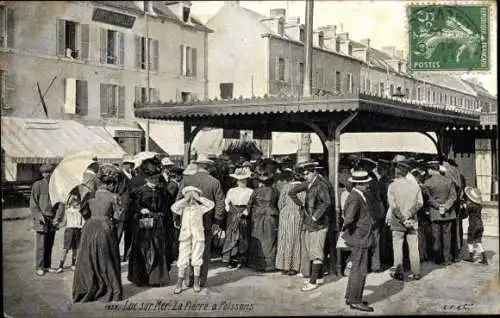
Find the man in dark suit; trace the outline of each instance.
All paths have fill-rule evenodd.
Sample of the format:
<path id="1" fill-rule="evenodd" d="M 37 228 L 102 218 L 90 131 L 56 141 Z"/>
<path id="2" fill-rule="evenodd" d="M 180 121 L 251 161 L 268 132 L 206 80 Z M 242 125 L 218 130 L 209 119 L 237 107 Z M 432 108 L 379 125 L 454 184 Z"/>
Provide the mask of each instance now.
<path id="1" fill-rule="evenodd" d="M 373 245 L 373 227 L 374 223 L 371 210 L 374 199 L 368 188 L 371 178 L 366 171 L 353 171 L 349 180 L 354 186 L 345 203 L 344 212 L 343 237 L 347 246 L 351 247 L 351 259 L 352 265 L 350 273 L 345 297 L 346 303 L 352 309 L 369 312 L 373 311 L 372 307 L 362 300 L 363 292 L 368 272 L 369 250 Z"/>
<path id="2" fill-rule="evenodd" d="M 214 209 L 203 216 L 203 220 L 205 235 L 205 246 L 203 258 L 203 262 L 200 273 L 200 287 L 206 286 L 208 271 L 208 266 L 210 261 L 212 237 L 213 231 L 219 230 L 224 221 L 225 207 L 223 190 L 220 181 L 210 175 L 209 170 L 214 162 L 207 158 L 201 156 L 195 160 L 188 166 L 184 172 L 184 177 L 179 186 L 179 190 L 177 196 L 176 201 L 182 199 L 182 189 L 187 186 L 193 186 L 203 191 L 203 196 L 215 203 Z M 192 266 L 190 266 L 186 273 L 186 284 L 189 288 L 193 285 L 194 277 Z"/>
<path id="3" fill-rule="evenodd" d="M 319 287 L 317 280 L 318 276 L 323 269 L 324 253 L 324 248 L 326 237 L 328 232 L 329 220 L 331 214 L 332 202 L 329 188 L 326 182 L 318 176 L 317 170 L 315 168 L 319 165 L 315 162 L 306 162 L 298 165 L 297 169 L 303 172 L 306 181 L 289 190 L 289 196 L 301 209 L 303 220 L 303 228 L 305 229 L 304 238 L 307 253 L 312 264 L 310 278 L 301 289 L 301 291 L 310 291 Z M 305 202 L 302 204 L 297 195 L 299 192 L 306 192 Z"/>

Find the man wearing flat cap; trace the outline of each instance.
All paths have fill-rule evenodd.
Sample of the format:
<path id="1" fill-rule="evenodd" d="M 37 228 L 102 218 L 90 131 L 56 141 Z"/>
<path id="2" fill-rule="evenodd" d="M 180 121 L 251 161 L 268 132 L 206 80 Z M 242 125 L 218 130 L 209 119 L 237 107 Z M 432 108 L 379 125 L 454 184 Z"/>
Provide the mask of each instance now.
<path id="1" fill-rule="evenodd" d="M 304 238 L 306 250 L 310 262 L 312 262 L 310 280 L 300 289 L 303 291 L 310 291 L 319 287 L 317 280 L 323 268 L 323 264 L 325 257 L 324 249 L 326 238 L 328 233 L 329 221 L 331 215 L 332 201 L 328 185 L 319 177 L 316 168 L 319 164 L 315 162 L 305 162 L 297 165 L 297 170 L 302 171 L 306 181 L 296 186 L 289 191 L 289 196 L 301 209 L 303 221 L 303 227 L 305 231 Z M 301 202 L 297 195 L 300 192 L 306 192 L 305 203 Z"/>
<path id="2" fill-rule="evenodd" d="M 423 190 L 428 199 L 428 212 L 430 216 L 431 225 L 434 242 L 433 243 L 433 249 L 435 261 L 438 265 L 442 260 L 445 266 L 451 264 L 452 259 L 451 250 L 451 227 L 456 218 L 456 213 L 453 207 L 457 198 L 456 188 L 451 179 L 440 173 L 440 162 L 435 160 L 428 162 L 428 169 L 429 177 L 424 183 Z"/>
<path id="3" fill-rule="evenodd" d="M 390 276 L 395 279 L 403 280 L 403 245 L 405 238 L 408 245 L 412 274 L 410 274 L 410 279 L 419 280 L 421 276 L 420 267 L 420 260 L 418 236 L 418 226 L 417 213 L 423 205 L 423 199 L 420 187 L 417 183 L 407 178 L 407 176 L 411 168 L 407 163 L 403 161 L 396 162 L 396 177 L 393 182 L 389 185 L 388 192 L 389 208 L 386 220 L 392 231 L 394 259 L 394 265 L 391 269 Z"/>
<path id="4" fill-rule="evenodd" d="M 59 217 L 57 207 L 52 204 L 49 194 L 49 180 L 54 167 L 48 164 L 41 165 L 40 171 L 43 177 L 42 179 L 35 182 L 32 187 L 30 199 L 30 208 L 33 218 L 33 228 L 36 233 L 36 274 L 42 276 L 47 272 L 56 272 L 51 267 L 52 250 L 54 242 L 57 220 Z"/>

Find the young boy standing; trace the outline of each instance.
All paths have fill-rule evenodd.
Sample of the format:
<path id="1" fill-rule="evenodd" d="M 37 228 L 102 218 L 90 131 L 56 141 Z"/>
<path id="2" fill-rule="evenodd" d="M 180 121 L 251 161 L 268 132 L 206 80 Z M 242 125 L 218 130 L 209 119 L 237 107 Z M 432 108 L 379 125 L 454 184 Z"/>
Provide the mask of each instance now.
<path id="1" fill-rule="evenodd" d="M 71 194 L 68 200 L 66 208 L 64 213 L 66 221 L 66 228 L 64 234 L 64 238 L 63 251 L 59 266 L 55 273 L 59 273 L 63 272 L 63 267 L 68 253 L 71 248 L 72 252 L 72 269 L 75 269 L 78 247 L 80 243 L 81 231 L 84 222 L 83 217 L 80 211 L 80 203 L 78 198 L 75 194 Z"/>
<path id="2" fill-rule="evenodd" d="M 193 288 L 195 292 L 201 292 L 200 281 L 200 271 L 203 260 L 203 256 L 205 244 L 205 237 L 203 223 L 203 215 L 214 208 L 214 202 L 202 196 L 202 191 L 195 187 L 191 186 L 187 186 L 182 189 L 183 198 L 174 203 L 171 208 L 172 212 L 177 215 L 174 219 L 174 227 L 180 228 L 179 241 L 179 253 L 177 262 L 178 266 L 178 277 L 177 284 L 173 294 L 178 294 L 182 292 L 182 286 L 186 269 L 191 263 L 194 271 L 194 283 Z"/>
<path id="3" fill-rule="evenodd" d="M 465 189 L 466 201 L 463 207 L 466 211 L 466 216 L 468 213 L 469 223 L 467 235 L 467 240 L 469 255 L 465 261 L 474 262 L 474 248 L 476 248 L 477 252 L 481 254 L 481 259 L 480 263 L 486 265 L 488 264 L 487 257 L 482 245 L 482 239 L 484 228 L 481 216 L 482 205 L 481 194 L 479 189 L 468 186 Z"/>

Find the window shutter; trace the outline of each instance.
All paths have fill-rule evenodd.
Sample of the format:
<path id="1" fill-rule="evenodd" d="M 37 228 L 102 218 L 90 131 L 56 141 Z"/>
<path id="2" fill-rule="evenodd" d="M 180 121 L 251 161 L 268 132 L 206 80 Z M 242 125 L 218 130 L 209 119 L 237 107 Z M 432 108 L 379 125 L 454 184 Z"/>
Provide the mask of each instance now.
<path id="1" fill-rule="evenodd" d="M 7 37 L 7 47 L 12 48 L 16 47 L 15 46 L 15 19 L 14 10 L 11 8 L 6 8 L 6 17 Z"/>
<path id="2" fill-rule="evenodd" d="M 278 73 L 280 73 L 279 58 L 280 57 L 276 57 L 275 62 L 275 80 L 277 80 L 278 82 L 280 74 Z"/>
<path id="3" fill-rule="evenodd" d="M 159 44 L 158 40 L 152 40 L 151 43 L 151 51 L 150 53 L 152 70 L 157 71 L 159 70 Z"/>
<path id="4" fill-rule="evenodd" d="M 108 115 L 108 93 L 107 84 L 100 84 L 100 114 L 101 116 L 105 116 Z"/>
<path id="5" fill-rule="evenodd" d="M 56 55 L 61 56 L 65 56 L 65 20 L 57 19 L 57 50 Z"/>
<path id="6" fill-rule="evenodd" d="M 11 109 L 14 108 L 15 104 L 15 95 L 16 81 L 15 74 L 6 74 L 5 77 L 5 88 L 6 92 L 5 101 L 6 106 Z"/>
<path id="7" fill-rule="evenodd" d="M 119 60 L 117 64 L 122 65 L 126 64 L 125 63 L 125 50 L 124 45 L 125 47 L 124 38 L 124 33 L 122 32 L 117 32 L 117 35 L 119 48 L 118 53 L 119 51 Z"/>
<path id="8" fill-rule="evenodd" d="M 182 45 L 180 45 L 180 75 L 185 75 L 184 68 L 184 46 Z"/>
<path id="9" fill-rule="evenodd" d="M 291 78 L 290 75 L 290 69 L 289 65 L 290 60 L 289 59 L 285 59 L 284 61 L 285 63 L 285 73 L 284 80 L 288 82 L 288 80 L 289 82 Z"/>
<path id="10" fill-rule="evenodd" d="M 142 101 L 141 92 L 141 87 L 137 86 L 135 86 L 135 95 L 134 99 L 136 103 L 140 103 Z"/>
<path id="11" fill-rule="evenodd" d="M 192 76 L 195 77 L 197 76 L 197 50 L 196 48 L 192 48 L 191 52 L 192 56 Z"/>
<path id="12" fill-rule="evenodd" d="M 107 60 L 107 30 L 105 29 L 101 29 L 100 32 L 100 61 L 102 64 L 106 64 Z"/>
<path id="13" fill-rule="evenodd" d="M 136 35 L 135 38 L 135 67 L 139 69 L 143 68 L 142 67 L 142 39 L 141 37 Z"/>
<path id="14" fill-rule="evenodd" d="M 78 93 L 78 97 L 77 104 L 76 113 L 80 115 L 88 115 L 88 90 L 87 81 L 80 80 L 76 80 L 76 89 Z"/>
<path id="15" fill-rule="evenodd" d="M 66 78 L 65 81 L 65 103 L 64 107 L 65 111 L 65 114 L 76 114 L 76 79 L 72 78 Z"/>
<path id="16" fill-rule="evenodd" d="M 180 90 L 176 90 L 176 102 L 182 102 L 182 94 Z"/>
<path id="17" fill-rule="evenodd" d="M 125 116 L 125 86 L 119 86 L 118 91 L 118 110 L 117 117 L 120 118 L 124 118 Z"/>
<path id="18" fill-rule="evenodd" d="M 82 60 L 87 60 L 89 59 L 90 49 L 90 29 L 89 24 L 82 24 L 81 27 L 81 42 L 80 55 Z"/>

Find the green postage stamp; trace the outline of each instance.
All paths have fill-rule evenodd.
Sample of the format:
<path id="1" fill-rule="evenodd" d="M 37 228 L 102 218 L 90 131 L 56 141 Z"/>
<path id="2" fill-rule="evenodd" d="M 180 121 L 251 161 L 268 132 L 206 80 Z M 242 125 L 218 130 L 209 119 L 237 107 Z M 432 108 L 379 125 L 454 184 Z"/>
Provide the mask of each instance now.
<path id="1" fill-rule="evenodd" d="M 428 5 L 414 4 L 408 5 L 407 10 L 409 38 L 410 66 L 412 71 L 486 71 L 490 69 L 490 61 L 489 8 L 487 4 L 482 3 L 478 4 L 432 4 Z"/>

